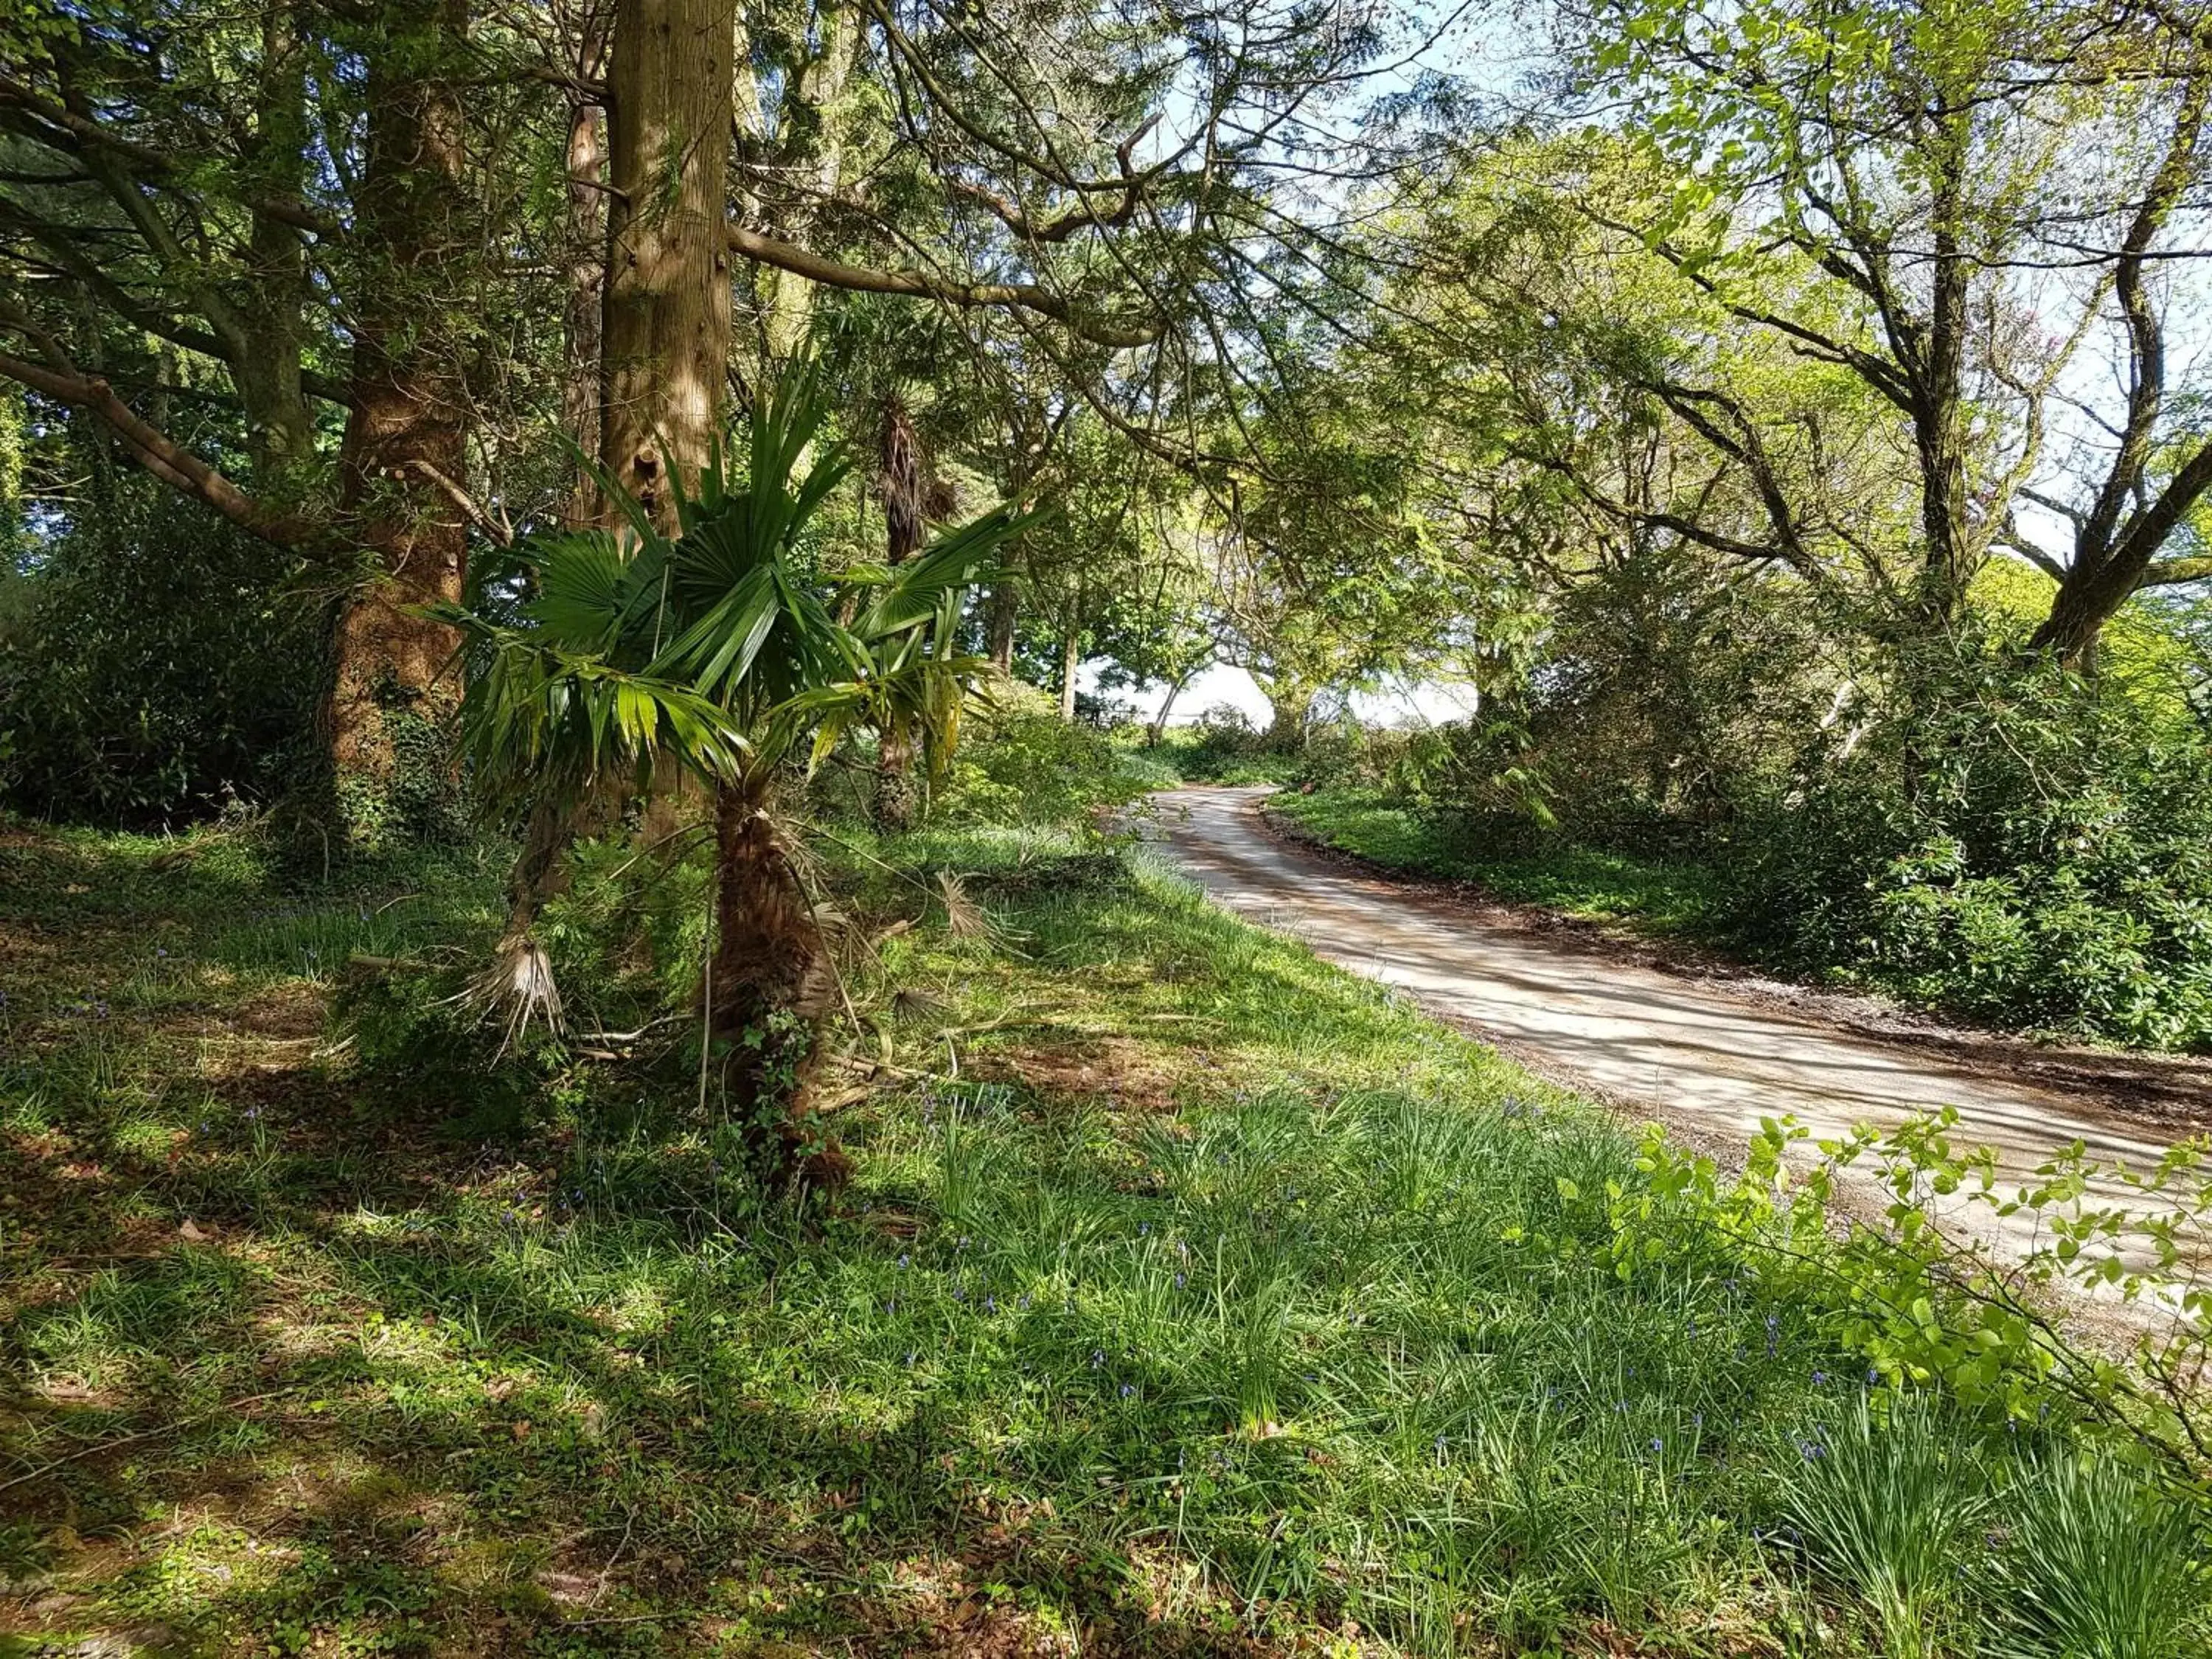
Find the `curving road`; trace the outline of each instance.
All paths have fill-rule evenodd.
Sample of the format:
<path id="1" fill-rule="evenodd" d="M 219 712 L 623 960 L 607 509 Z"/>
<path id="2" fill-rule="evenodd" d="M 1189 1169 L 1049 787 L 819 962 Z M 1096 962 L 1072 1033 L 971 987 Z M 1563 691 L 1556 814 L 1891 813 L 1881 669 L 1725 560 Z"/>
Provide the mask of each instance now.
<path id="1" fill-rule="evenodd" d="M 1264 789 L 1196 787 L 1159 793 L 1148 834 L 1173 864 L 1236 914 L 1296 937 L 1328 961 L 1410 992 L 1435 1011 L 1470 1026 L 1542 1072 L 1699 1139 L 1741 1147 L 1762 1117 L 1791 1114 L 1822 1137 L 1863 1121 L 1893 1127 L 1914 1112 L 1948 1104 L 1961 1114 L 1960 1139 L 1994 1146 L 2003 1174 L 2022 1179 L 2056 1150 L 2079 1138 L 2099 1158 L 2145 1166 L 2164 1152 L 2166 1141 L 2134 1131 L 2119 1116 L 2036 1085 L 1942 1059 L 1922 1042 L 1891 1042 L 1713 981 L 1622 960 L 1600 941 L 1562 937 L 1486 919 L 1436 890 L 1369 875 L 1273 836 L 1258 820 Z"/>

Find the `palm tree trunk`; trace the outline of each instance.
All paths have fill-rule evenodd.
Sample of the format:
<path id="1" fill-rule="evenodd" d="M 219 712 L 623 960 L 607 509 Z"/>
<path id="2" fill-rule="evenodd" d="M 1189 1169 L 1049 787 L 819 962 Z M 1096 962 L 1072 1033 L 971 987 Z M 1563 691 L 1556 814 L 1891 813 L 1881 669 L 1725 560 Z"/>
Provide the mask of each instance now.
<path id="1" fill-rule="evenodd" d="M 810 1110 L 811 1074 L 832 985 L 823 934 L 769 812 L 770 778 L 757 773 L 719 789 L 715 799 L 716 933 L 708 995 L 709 1047 L 727 1097 L 749 1129 L 762 1175 L 773 1186 L 793 1181 L 828 1188 L 842 1184 L 849 1166 L 835 1144 L 816 1130 Z"/>
<path id="2" fill-rule="evenodd" d="M 915 775 L 915 752 L 911 741 L 888 732 L 883 737 L 872 789 L 872 816 L 878 830 L 894 835 L 912 830 L 920 814 L 921 803 Z"/>

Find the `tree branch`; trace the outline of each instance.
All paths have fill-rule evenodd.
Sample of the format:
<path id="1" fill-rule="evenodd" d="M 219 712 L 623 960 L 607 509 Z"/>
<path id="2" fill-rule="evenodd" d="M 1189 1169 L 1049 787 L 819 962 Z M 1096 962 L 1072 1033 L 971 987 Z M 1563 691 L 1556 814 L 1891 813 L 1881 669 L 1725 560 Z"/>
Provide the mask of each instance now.
<path id="1" fill-rule="evenodd" d="M 34 142 L 82 155 L 92 150 L 106 153 L 139 172 L 171 180 L 182 170 L 175 157 L 112 132 L 98 122 L 45 98 L 15 77 L 0 74 L 0 112 L 14 112 L 19 118 L 9 124 Z M 289 227 L 331 241 L 343 236 L 343 227 L 300 201 L 241 195 L 234 198 L 240 204 Z"/>
<path id="2" fill-rule="evenodd" d="M 957 307 L 1013 307 L 1050 317 L 1085 340 L 1116 349 L 1144 345 L 1159 337 L 1158 324 L 1125 328 L 1082 313 L 1066 300 L 1035 283 L 967 283 L 918 271 L 892 271 L 848 264 L 734 222 L 726 227 L 727 243 L 739 254 L 821 285 L 849 290 L 929 298 Z"/>
<path id="3" fill-rule="evenodd" d="M 2192 557 L 2170 560 L 2152 564 L 2137 583 L 2138 587 L 2173 586 L 2212 580 L 2212 557 Z"/>
<path id="4" fill-rule="evenodd" d="M 142 467 L 179 492 L 209 505 L 232 523 L 265 541 L 289 550 L 301 550 L 319 538 L 319 526 L 306 515 L 282 513 L 266 507 L 222 473 L 178 445 L 125 404 L 104 379 L 39 365 L 0 351 L 0 374 L 57 401 L 90 411 L 116 433 Z"/>

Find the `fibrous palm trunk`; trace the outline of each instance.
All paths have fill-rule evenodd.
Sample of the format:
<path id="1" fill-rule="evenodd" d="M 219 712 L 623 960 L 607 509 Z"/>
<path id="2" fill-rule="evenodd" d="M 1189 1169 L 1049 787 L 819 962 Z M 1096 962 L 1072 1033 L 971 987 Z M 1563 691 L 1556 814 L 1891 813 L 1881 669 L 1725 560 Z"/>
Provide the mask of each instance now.
<path id="1" fill-rule="evenodd" d="M 830 1188 L 842 1184 L 848 1168 L 843 1155 L 812 1121 L 810 1086 L 821 1023 L 833 986 L 823 933 L 770 812 L 770 777 L 757 771 L 718 790 L 715 802 L 716 934 L 708 982 L 708 1047 L 725 1095 L 746 1125 L 763 1174 L 773 1185 L 791 1182 Z"/>

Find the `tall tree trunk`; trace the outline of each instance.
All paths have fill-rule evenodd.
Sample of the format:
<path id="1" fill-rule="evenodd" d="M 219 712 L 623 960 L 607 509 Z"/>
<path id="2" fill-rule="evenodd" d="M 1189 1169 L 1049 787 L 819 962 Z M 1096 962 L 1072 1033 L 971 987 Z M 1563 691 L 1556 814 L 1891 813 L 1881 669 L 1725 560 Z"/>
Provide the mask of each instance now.
<path id="1" fill-rule="evenodd" d="M 1271 722 L 1266 736 L 1266 744 L 1273 752 L 1297 754 L 1303 748 L 1315 692 L 1308 686 L 1297 682 L 1278 679 L 1262 688 L 1271 704 Z"/>
<path id="2" fill-rule="evenodd" d="M 1063 639 L 1061 658 L 1061 678 L 1060 697 L 1060 714 L 1062 721 L 1072 724 L 1076 718 L 1078 678 L 1080 659 L 1080 631 L 1071 627 Z"/>
<path id="3" fill-rule="evenodd" d="M 1923 556 L 1917 598 L 1922 624 L 1941 629 L 1956 617 L 1986 548 L 1986 538 L 1976 538 L 1970 526 L 1969 425 L 1965 383 L 1971 269 L 1960 248 L 1960 219 L 1966 158 L 1962 149 L 1950 158 L 1931 213 L 1935 258 L 1929 270 L 1930 301 L 1925 330 L 1899 345 L 1912 370 L 1915 438 L 1920 458 Z"/>
<path id="4" fill-rule="evenodd" d="M 465 445 L 459 357 L 438 325 L 457 299 L 448 284 L 458 250 L 465 246 L 463 121 L 459 94 L 450 75 L 465 27 L 465 0 L 401 0 L 384 9 L 382 32 L 368 65 L 367 142 L 356 239 L 379 263 L 360 274 L 351 377 L 352 408 L 340 452 L 341 517 L 375 562 L 372 574 L 343 605 L 337 623 L 327 724 L 341 830 L 347 842 L 370 847 L 416 827 L 410 821 L 451 781 L 441 738 L 459 695 L 454 630 L 416 614 L 417 606 L 462 598 L 465 556 L 465 521 L 437 479 L 458 481 L 465 476 Z"/>
<path id="5" fill-rule="evenodd" d="M 896 567 L 918 551 L 924 539 L 927 471 L 918 434 L 903 404 L 894 395 L 885 399 L 879 437 L 878 490 L 885 514 L 887 564 Z M 897 834 L 912 828 L 919 811 L 912 742 L 902 733 L 888 728 L 879 732 L 879 751 L 872 792 L 872 815 L 878 830 Z"/>
<path id="6" fill-rule="evenodd" d="M 234 365 L 240 399 L 247 414 L 249 459 L 257 495 L 273 507 L 295 504 L 307 486 L 306 470 L 314 459 L 314 422 L 302 388 L 303 307 L 307 300 L 305 254 L 299 231 L 264 211 L 254 211 L 249 229 L 249 282 L 253 302 L 245 320 L 249 346 Z M 249 153 L 255 190 L 273 201 L 301 200 L 308 143 L 306 61 L 292 0 L 270 0 L 262 15 L 261 58 L 256 93 L 256 130 Z"/>
<path id="7" fill-rule="evenodd" d="M 817 5 L 817 48 L 794 72 L 783 100 L 775 167 L 785 198 L 775 212 L 770 228 L 785 240 L 806 244 L 824 206 L 836 203 L 844 175 L 846 121 L 840 106 L 865 40 L 856 10 L 842 3 Z M 788 361 L 805 349 L 817 285 L 793 272 L 764 266 L 759 273 L 763 345 L 770 363 Z"/>
<path id="8" fill-rule="evenodd" d="M 607 217 L 605 186 L 605 112 L 601 105 L 574 95 L 569 103 L 565 237 L 568 263 L 567 298 L 564 312 L 564 371 L 562 403 L 562 426 L 582 456 L 597 456 L 600 451 L 601 343 L 607 252 Z M 566 518 L 572 526 L 591 523 L 599 507 L 597 487 L 587 469 L 580 465 Z M 605 68 L 605 40 L 588 37 L 579 49 L 579 79 L 597 80 Z"/>
<path id="9" fill-rule="evenodd" d="M 694 475 L 702 465 L 720 419 L 731 335 L 732 295 L 726 237 L 726 187 L 732 125 L 736 0 L 618 0 L 610 71 L 610 247 L 604 310 L 601 459 L 611 478 L 665 525 L 674 519 L 665 465 Z"/>

